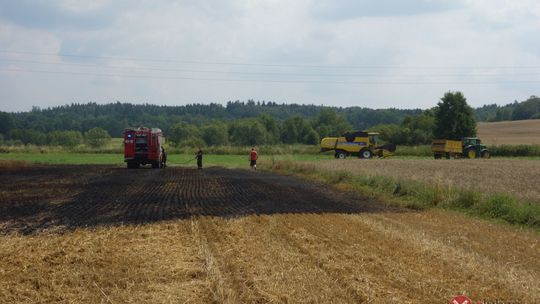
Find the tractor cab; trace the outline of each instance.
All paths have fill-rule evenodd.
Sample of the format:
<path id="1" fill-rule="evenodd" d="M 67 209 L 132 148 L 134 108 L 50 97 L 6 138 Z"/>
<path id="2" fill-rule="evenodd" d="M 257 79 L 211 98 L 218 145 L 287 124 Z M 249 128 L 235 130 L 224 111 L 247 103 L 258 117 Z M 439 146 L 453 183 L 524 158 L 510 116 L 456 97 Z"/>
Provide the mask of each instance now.
<path id="1" fill-rule="evenodd" d="M 462 141 L 463 146 L 474 146 L 479 145 L 481 144 L 481 140 L 479 138 L 473 137 L 466 137 L 468 138 L 463 138 Z"/>
<path id="2" fill-rule="evenodd" d="M 375 132 L 358 131 L 354 131 L 352 132 L 347 132 L 342 135 L 342 137 L 344 137 L 346 141 L 351 143 L 355 142 L 358 143 L 362 143 L 363 146 L 375 146 L 377 143 L 377 141 L 379 133 Z"/>

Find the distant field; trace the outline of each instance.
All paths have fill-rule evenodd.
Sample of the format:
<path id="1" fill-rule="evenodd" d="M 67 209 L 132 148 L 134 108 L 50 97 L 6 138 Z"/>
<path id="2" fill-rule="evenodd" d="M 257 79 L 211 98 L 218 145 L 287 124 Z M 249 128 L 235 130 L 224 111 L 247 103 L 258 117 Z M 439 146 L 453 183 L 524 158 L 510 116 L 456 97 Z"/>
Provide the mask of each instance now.
<path id="1" fill-rule="evenodd" d="M 483 123 L 478 123 L 478 135 L 482 140 L 483 143 L 491 145 L 513 145 L 524 144 L 528 145 L 535 144 L 540 144 L 540 119 L 536 119 L 534 120 L 507 121 Z"/>
<path id="2" fill-rule="evenodd" d="M 514 159 L 450 160 L 416 159 L 375 159 L 367 161 L 354 159 L 342 160 L 331 160 L 314 163 L 314 168 L 329 171 L 346 171 L 354 174 L 374 176 L 378 175 L 405 180 L 410 180 L 425 183 L 432 186 L 445 187 L 455 187 L 461 189 L 475 190 L 485 194 L 504 193 L 509 193 L 520 199 L 529 201 L 540 202 L 540 189 L 538 185 L 540 178 L 540 162 L 535 160 Z"/>

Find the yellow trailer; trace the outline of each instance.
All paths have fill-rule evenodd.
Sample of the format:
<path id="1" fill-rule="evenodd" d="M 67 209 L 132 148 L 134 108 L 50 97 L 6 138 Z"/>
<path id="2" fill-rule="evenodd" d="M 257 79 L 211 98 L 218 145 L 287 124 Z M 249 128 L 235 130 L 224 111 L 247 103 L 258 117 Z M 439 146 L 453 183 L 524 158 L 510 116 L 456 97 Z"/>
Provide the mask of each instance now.
<path id="1" fill-rule="evenodd" d="M 434 159 L 439 159 L 444 157 L 448 159 L 451 158 L 460 158 L 464 157 L 471 158 L 476 158 L 480 157 L 485 158 L 489 158 L 490 156 L 489 152 L 486 146 L 481 144 L 480 139 L 471 137 L 469 138 L 463 138 L 460 142 L 459 140 L 437 139 L 433 139 L 431 149 L 434 154 Z"/>
<path id="2" fill-rule="evenodd" d="M 444 155 L 461 154 L 462 152 L 462 143 L 461 141 L 442 139 L 433 139 L 431 148 L 432 152 L 436 155 Z"/>

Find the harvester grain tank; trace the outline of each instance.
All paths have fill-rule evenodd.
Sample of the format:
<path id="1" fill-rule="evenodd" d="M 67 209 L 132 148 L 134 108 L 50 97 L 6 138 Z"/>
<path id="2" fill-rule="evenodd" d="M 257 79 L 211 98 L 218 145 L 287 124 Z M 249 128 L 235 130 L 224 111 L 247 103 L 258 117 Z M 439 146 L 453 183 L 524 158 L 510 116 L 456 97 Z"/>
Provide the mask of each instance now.
<path id="1" fill-rule="evenodd" d="M 433 139 L 431 148 L 435 159 L 439 159 L 444 157 L 448 159 L 453 158 L 464 158 L 462 157 L 471 158 L 490 158 L 490 154 L 486 146 L 481 144 L 481 139 L 474 137 L 468 137 L 461 140 L 462 141 L 457 140 L 439 139 Z"/>
<path id="2" fill-rule="evenodd" d="M 137 168 L 141 165 L 151 164 L 153 168 L 163 168 L 164 165 L 163 160 L 162 147 L 165 142 L 165 139 L 161 130 L 157 128 L 150 128 L 141 127 L 137 128 L 126 128 L 124 131 L 124 160 L 127 164 L 127 168 L 132 169 Z"/>
<path id="3" fill-rule="evenodd" d="M 348 132 L 339 137 L 326 137 L 321 140 L 321 152 L 334 151 L 335 158 L 343 159 L 349 156 L 357 156 L 361 158 L 372 158 L 373 156 L 386 157 L 391 155 L 396 150 L 396 146 L 393 144 L 388 144 L 380 146 L 377 146 L 377 141 L 379 133 L 363 131 L 355 131 L 353 132 Z"/>

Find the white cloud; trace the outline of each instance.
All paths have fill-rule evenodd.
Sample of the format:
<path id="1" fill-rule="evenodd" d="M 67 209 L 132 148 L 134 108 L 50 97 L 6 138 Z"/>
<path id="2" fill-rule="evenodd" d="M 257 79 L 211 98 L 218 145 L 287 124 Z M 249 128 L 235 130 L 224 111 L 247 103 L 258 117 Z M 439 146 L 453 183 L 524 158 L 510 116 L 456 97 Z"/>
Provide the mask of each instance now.
<path id="1" fill-rule="evenodd" d="M 55 5 L 39 1 L 40 10 L 21 12 L 26 6 L 9 5 L 10 16 L 0 14 L 0 39 L 3 49 L 18 53 L 0 53 L 0 110 L 23 110 L 35 105 L 43 106 L 88 101 L 110 101 L 151 102 L 161 104 L 180 104 L 194 102 L 224 102 L 231 99 L 254 99 L 290 102 L 377 107 L 431 107 L 448 90 L 462 90 L 475 107 L 490 102 L 505 103 L 537 94 L 538 83 L 512 83 L 520 81 L 540 81 L 540 69 L 523 69 L 523 65 L 540 67 L 538 32 L 540 28 L 540 5 L 532 1 L 415 1 L 405 6 L 386 0 L 385 5 L 396 4 L 391 8 L 362 1 L 335 2 L 318 0 L 218 1 L 81 1 L 63 0 Z M 286 82 L 211 81 L 203 79 L 254 80 L 274 80 Z M 12 72 L 7 68 L 41 72 Z M 250 65 L 252 62 L 286 66 Z M 55 56 L 21 53 L 28 52 L 59 55 Z M 28 21 L 29 16 L 36 16 L 36 22 Z M 503 66 L 516 68 L 484 69 Z M 84 22 L 73 21 L 82 16 Z M 309 67 L 313 65 L 333 68 Z"/>
<path id="2" fill-rule="evenodd" d="M 112 0 L 94 0 L 90 1 L 70 0 L 59 0 L 59 6 L 63 9 L 70 12 L 79 13 L 98 10 L 104 8 L 110 4 Z"/>

